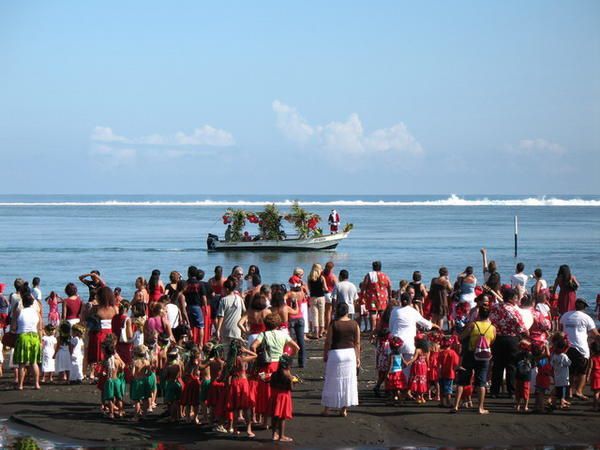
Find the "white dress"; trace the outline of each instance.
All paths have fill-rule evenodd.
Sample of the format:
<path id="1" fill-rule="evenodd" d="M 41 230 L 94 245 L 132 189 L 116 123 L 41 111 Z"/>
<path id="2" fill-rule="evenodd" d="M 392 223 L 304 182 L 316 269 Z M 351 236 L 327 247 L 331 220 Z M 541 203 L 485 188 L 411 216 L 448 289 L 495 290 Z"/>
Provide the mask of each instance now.
<path id="1" fill-rule="evenodd" d="M 71 346 L 73 347 L 71 355 L 71 366 L 69 374 L 69 381 L 79 381 L 83 380 L 83 361 L 84 357 L 83 350 L 83 340 L 79 337 L 76 336 L 71 338 Z"/>
<path id="2" fill-rule="evenodd" d="M 55 372 L 57 373 L 69 371 L 71 370 L 71 357 L 68 344 L 64 344 L 59 347 L 59 349 L 56 353 L 55 364 Z"/>
<path id="3" fill-rule="evenodd" d="M 51 373 L 55 372 L 55 359 L 54 357 L 57 340 L 55 336 L 42 336 L 42 373 Z"/>

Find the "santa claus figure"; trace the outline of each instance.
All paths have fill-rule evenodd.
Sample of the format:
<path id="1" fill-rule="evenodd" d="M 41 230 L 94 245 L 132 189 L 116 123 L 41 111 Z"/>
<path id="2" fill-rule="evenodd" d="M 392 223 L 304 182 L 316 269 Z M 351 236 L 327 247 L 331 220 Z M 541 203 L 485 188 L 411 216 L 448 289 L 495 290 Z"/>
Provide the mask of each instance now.
<path id="1" fill-rule="evenodd" d="M 338 232 L 340 220 L 340 216 L 337 211 L 334 209 L 332 209 L 328 219 L 328 223 L 330 227 L 330 231 L 332 235 Z"/>

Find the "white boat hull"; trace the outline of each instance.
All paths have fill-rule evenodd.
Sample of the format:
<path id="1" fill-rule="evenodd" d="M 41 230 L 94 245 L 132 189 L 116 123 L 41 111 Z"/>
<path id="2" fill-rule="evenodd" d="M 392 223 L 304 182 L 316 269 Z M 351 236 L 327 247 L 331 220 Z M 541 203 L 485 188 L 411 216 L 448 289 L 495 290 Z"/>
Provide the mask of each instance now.
<path id="1" fill-rule="evenodd" d="M 339 233 L 319 236 L 319 237 L 303 239 L 294 238 L 282 240 L 266 240 L 230 242 L 218 240 L 215 235 L 209 235 L 207 242 L 207 249 L 209 252 L 224 251 L 311 251 L 335 249 L 340 242 L 349 236 L 349 232 L 341 232 Z"/>

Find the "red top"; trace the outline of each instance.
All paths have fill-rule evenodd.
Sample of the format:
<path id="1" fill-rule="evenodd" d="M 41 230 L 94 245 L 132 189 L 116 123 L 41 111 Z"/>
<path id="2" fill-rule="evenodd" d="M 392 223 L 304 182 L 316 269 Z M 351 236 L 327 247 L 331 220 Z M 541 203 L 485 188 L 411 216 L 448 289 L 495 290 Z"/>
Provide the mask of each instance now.
<path id="1" fill-rule="evenodd" d="M 388 294 L 391 283 L 387 275 L 382 272 L 377 272 L 377 282 L 372 282 L 369 274 L 366 275 L 363 282 L 364 288 L 364 295 L 367 307 L 370 310 L 377 310 L 381 311 L 386 309 L 388 300 Z"/>
<path id="2" fill-rule="evenodd" d="M 215 295 L 219 295 L 220 296 L 222 295 L 223 281 L 222 279 L 218 281 L 213 278 L 209 279 L 210 286 Z"/>
<path id="3" fill-rule="evenodd" d="M 527 333 L 527 328 L 525 326 L 521 315 L 517 307 L 509 303 L 497 303 L 492 305 L 489 318 L 492 323 L 496 328 L 497 335 L 502 336 L 518 336 L 523 333 Z"/>
<path id="4" fill-rule="evenodd" d="M 266 331 L 266 327 L 263 321 L 257 323 L 253 323 L 249 325 L 249 330 L 250 334 L 257 334 Z"/>
<path id="5" fill-rule="evenodd" d="M 325 283 L 327 288 L 327 292 L 332 293 L 335 287 L 335 275 L 332 271 L 327 274 L 326 275 L 323 271 L 323 276 L 325 280 Z"/>
<path id="6" fill-rule="evenodd" d="M 66 314 L 66 320 L 78 319 L 80 315 L 82 305 L 82 301 L 78 296 L 75 298 L 68 298 L 65 300 Z"/>
<path id="7" fill-rule="evenodd" d="M 121 331 L 126 320 L 128 316 L 126 314 L 120 315 L 116 314 L 113 318 L 111 322 L 112 333 L 119 339 L 121 335 Z"/>
<path id="8" fill-rule="evenodd" d="M 162 285 L 158 285 L 153 292 L 150 293 L 150 302 L 155 302 L 159 301 L 164 294 L 165 291 L 163 286 Z"/>
<path id="9" fill-rule="evenodd" d="M 440 379 L 455 379 L 456 375 L 456 371 L 455 370 L 458 365 L 460 361 L 460 358 L 456 351 L 451 348 L 443 350 L 439 353 L 440 375 Z"/>
<path id="10" fill-rule="evenodd" d="M 553 369 L 547 358 L 545 358 L 545 364 L 538 366 L 538 372 L 536 376 L 536 387 L 544 389 L 549 389 L 552 383 L 551 383 L 553 375 Z"/>

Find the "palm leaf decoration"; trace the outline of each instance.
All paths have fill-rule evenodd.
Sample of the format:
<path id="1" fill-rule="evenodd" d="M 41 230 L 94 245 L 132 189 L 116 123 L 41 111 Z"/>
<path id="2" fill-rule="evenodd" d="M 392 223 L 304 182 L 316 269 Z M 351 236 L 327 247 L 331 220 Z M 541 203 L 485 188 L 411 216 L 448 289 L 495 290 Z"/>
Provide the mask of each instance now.
<path id="1" fill-rule="evenodd" d="M 241 240 L 243 235 L 243 231 L 246 223 L 247 212 L 241 209 L 235 209 L 229 208 L 226 212 L 224 218 L 227 217 L 228 221 L 231 225 L 231 241 L 237 242 Z"/>
<path id="2" fill-rule="evenodd" d="M 261 238 L 265 240 L 282 240 L 285 236 L 281 224 L 282 217 L 276 205 L 274 204 L 267 204 L 263 211 L 256 213 L 259 219 L 258 223 L 260 232 Z"/>
<path id="3" fill-rule="evenodd" d="M 320 220 L 320 216 L 310 212 L 301 207 L 296 200 L 292 205 L 290 213 L 285 216 L 285 219 L 289 222 L 293 224 L 300 238 L 304 239 L 313 236 L 317 236 L 323 233 L 316 227 Z"/>

